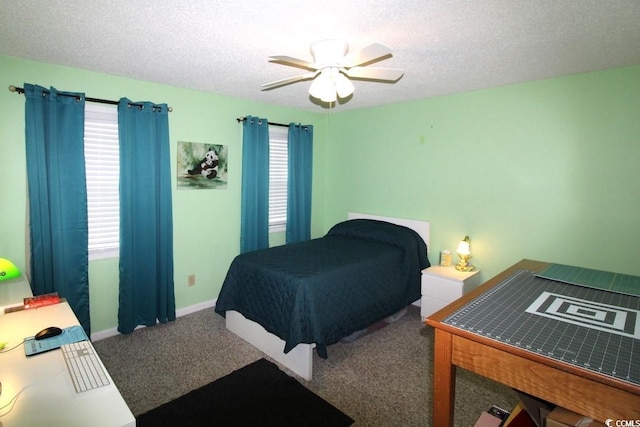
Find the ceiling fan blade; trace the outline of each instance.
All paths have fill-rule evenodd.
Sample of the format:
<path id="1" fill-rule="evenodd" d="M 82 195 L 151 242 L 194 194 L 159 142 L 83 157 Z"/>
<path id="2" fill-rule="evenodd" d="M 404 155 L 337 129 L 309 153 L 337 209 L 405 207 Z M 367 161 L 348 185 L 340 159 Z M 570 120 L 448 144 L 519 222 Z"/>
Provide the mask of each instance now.
<path id="1" fill-rule="evenodd" d="M 367 46 L 358 51 L 346 55 L 341 62 L 341 65 L 346 68 L 349 68 L 376 60 L 384 59 L 382 58 L 390 56 L 392 52 L 390 48 L 379 43 L 374 43 Z"/>
<path id="2" fill-rule="evenodd" d="M 267 90 L 282 86 L 300 81 L 311 79 L 315 77 L 319 72 L 314 72 L 312 73 L 307 73 L 300 75 L 287 78 L 275 81 L 261 85 L 262 90 Z"/>
<path id="3" fill-rule="evenodd" d="M 315 63 L 310 62 L 305 60 L 292 57 L 284 55 L 269 56 L 269 61 L 272 62 L 303 68 L 311 70 L 316 70 L 318 69 Z"/>
<path id="4" fill-rule="evenodd" d="M 391 81 L 396 81 L 402 77 L 404 73 L 404 70 L 400 69 L 376 67 L 354 67 L 345 71 L 346 75 L 352 78 Z"/>

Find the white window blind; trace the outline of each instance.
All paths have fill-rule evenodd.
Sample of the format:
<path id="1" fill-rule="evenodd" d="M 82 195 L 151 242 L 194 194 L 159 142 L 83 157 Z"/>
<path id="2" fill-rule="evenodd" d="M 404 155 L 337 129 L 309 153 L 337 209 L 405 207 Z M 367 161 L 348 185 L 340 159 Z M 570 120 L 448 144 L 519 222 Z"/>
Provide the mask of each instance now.
<path id="1" fill-rule="evenodd" d="M 119 252 L 119 144 L 117 106 L 86 103 L 85 110 L 85 129 L 84 142 L 87 188 L 88 215 L 89 227 L 89 259 L 97 259 L 111 257 L 117 257 Z"/>
<path id="2" fill-rule="evenodd" d="M 269 232 L 283 231 L 286 229 L 287 207 L 288 149 L 287 143 L 288 139 L 288 128 L 280 126 L 269 125 L 270 150 L 269 159 Z"/>

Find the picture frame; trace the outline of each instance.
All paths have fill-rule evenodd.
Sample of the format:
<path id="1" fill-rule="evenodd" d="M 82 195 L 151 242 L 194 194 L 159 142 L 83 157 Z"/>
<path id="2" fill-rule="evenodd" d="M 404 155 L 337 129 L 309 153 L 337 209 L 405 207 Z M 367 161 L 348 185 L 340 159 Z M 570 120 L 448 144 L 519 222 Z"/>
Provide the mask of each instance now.
<path id="1" fill-rule="evenodd" d="M 228 165 L 228 145 L 219 144 L 179 141 L 177 149 L 177 187 L 179 190 L 188 189 L 227 189 Z"/>

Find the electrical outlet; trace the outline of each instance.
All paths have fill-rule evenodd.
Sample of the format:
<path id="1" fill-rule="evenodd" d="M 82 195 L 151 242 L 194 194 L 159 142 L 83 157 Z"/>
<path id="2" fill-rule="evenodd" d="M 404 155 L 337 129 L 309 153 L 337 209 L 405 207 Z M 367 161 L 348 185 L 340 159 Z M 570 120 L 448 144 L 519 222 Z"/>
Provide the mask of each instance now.
<path id="1" fill-rule="evenodd" d="M 188 286 L 195 286 L 196 283 L 196 279 L 195 274 L 189 274 L 188 277 Z"/>

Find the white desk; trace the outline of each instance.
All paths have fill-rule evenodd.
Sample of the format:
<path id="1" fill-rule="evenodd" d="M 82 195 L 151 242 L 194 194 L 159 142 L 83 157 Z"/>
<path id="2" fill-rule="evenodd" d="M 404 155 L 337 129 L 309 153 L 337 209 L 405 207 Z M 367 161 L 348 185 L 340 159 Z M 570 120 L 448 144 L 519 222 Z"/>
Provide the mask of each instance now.
<path id="1" fill-rule="evenodd" d="M 0 281 L 0 315 L 4 313 L 4 309 L 7 308 L 22 305 L 24 298 L 33 296 L 31 290 L 29 283 L 25 276 L 21 275 L 19 277 L 7 280 Z"/>
<path id="2" fill-rule="evenodd" d="M 58 349 L 26 358 L 23 345 L 5 353 L 0 353 L 0 382 L 2 382 L 2 392 L 0 399 L 0 427 L 39 426 L 54 427 L 61 426 L 95 427 L 108 426 L 136 426 L 135 419 L 107 372 L 110 385 L 84 392 L 76 393 L 60 349 Z M 80 324 L 68 304 L 64 303 L 1 315 L 0 320 L 0 342 L 8 342 L 6 349 L 11 348 L 28 337 L 49 326 L 56 326 L 62 328 Z M 3 407 L 18 395 L 13 405 Z"/>

